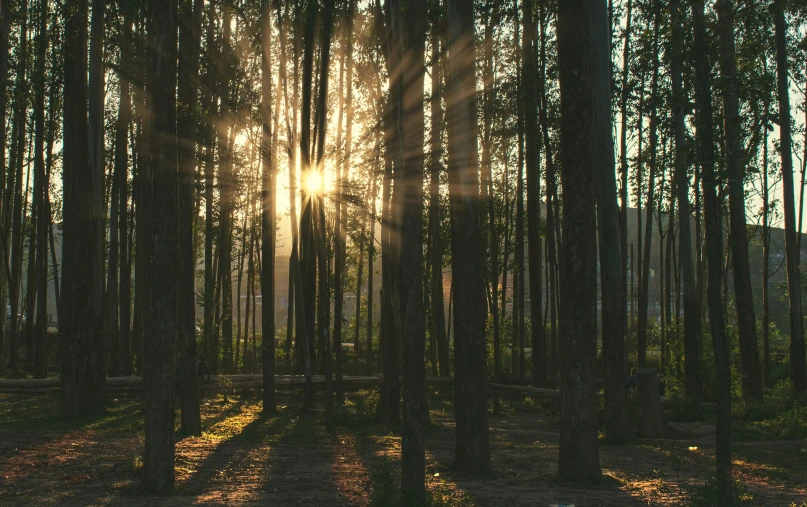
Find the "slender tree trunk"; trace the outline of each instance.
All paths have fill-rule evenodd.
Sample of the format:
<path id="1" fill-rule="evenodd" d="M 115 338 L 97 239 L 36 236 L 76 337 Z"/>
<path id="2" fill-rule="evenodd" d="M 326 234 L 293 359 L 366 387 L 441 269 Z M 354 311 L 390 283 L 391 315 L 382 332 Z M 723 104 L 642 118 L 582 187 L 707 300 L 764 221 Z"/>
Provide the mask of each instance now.
<path id="1" fill-rule="evenodd" d="M 557 183 L 555 162 L 553 158 L 548 125 L 546 86 L 546 47 L 547 43 L 546 26 L 545 0 L 541 0 L 539 4 L 540 31 L 541 35 L 539 93 L 540 100 L 539 117 L 544 148 L 546 172 L 547 212 L 546 234 L 548 246 L 548 269 L 550 274 L 547 281 L 550 287 L 550 368 L 549 377 L 553 386 L 557 385 L 557 352 L 556 348 L 557 338 L 557 282 L 556 277 L 557 255 L 556 251 L 558 235 L 556 235 L 558 217 L 557 208 Z M 623 265 L 626 258 L 623 251 Z"/>
<path id="2" fill-rule="evenodd" d="M 561 101 L 561 173 L 564 196 L 562 221 L 561 272 L 560 340 L 561 346 L 561 427 L 558 476 L 566 481 L 597 482 L 602 477 L 597 446 L 596 378 L 595 369 L 597 321 L 595 189 L 590 183 L 595 178 L 595 147 L 594 143 L 595 117 L 592 90 L 590 15 L 594 0 L 567 0 L 559 4 L 557 28 Z"/>
<path id="3" fill-rule="evenodd" d="M 734 2 L 722 0 L 717 3 L 720 18 L 718 23 L 721 52 L 720 63 L 724 109 L 726 144 L 726 162 L 729 175 L 729 205 L 735 300 L 737 311 L 740 349 L 742 364 L 743 392 L 746 399 L 762 400 L 762 377 L 760 370 L 753 296 L 751 283 L 746 226 L 744 194 L 744 169 L 742 159 L 741 125 L 739 115 L 739 104 L 737 92 L 733 18 Z M 696 35 L 702 30 L 703 43 L 701 47 L 705 46 L 705 28 L 700 25 L 703 21 L 702 13 L 703 3 L 696 0 L 695 18 L 696 22 Z M 706 113 L 711 113 L 711 108 L 705 108 Z M 703 69 L 705 78 L 708 70 Z M 708 77 L 704 84 L 708 87 Z M 704 50 L 703 59 L 707 56 Z M 711 121 L 711 114 L 707 119 Z"/>
<path id="4" fill-rule="evenodd" d="M 231 148 L 235 133 L 230 93 L 230 73 L 235 58 L 231 44 L 231 27 L 233 6 L 231 0 L 226 0 L 222 6 L 223 22 L 220 63 L 216 68 L 217 78 L 222 86 L 220 93 L 221 100 L 218 119 L 219 175 L 220 208 L 219 215 L 219 241 L 218 245 L 219 261 L 219 270 L 221 274 L 221 320 L 220 324 L 222 348 L 222 372 L 231 374 L 234 370 L 233 357 L 233 312 L 232 289 L 232 253 L 234 233 L 233 226 L 234 176 L 232 172 L 233 156 Z"/>
<path id="5" fill-rule="evenodd" d="M 266 415 L 276 411 L 276 404 L 274 380 L 275 362 L 275 241 L 276 219 L 276 171 L 271 141 L 272 135 L 270 123 L 271 113 L 271 39 L 270 6 L 268 0 L 262 0 L 262 18 L 261 41 L 262 56 L 261 77 L 262 81 L 261 110 L 262 129 L 261 146 L 262 185 L 261 190 L 261 255 L 262 259 L 260 276 L 262 300 L 262 313 L 261 317 L 262 329 L 263 410 Z"/>
<path id="6" fill-rule="evenodd" d="M 210 372 L 218 373 L 218 343 L 214 316 L 215 302 L 214 298 L 216 281 L 214 266 L 215 262 L 213 250 L 214 232 L 214 187 L 215 183 L 214 164 L 215 127 L 213 122 L 216 106 L 216 99 L 214 91 L 215 83 L 215 15 L 213 4 L 209 4 L 208 23 L 206 30 L 206 47 L 208 63 L 205 82 L 202 88 L 206 109 L 203 128 L 205 137 L 204 175 L 205 185 L 204 281 L 203 338 L 203 353 L 202 358 L 209 359 Z"/>
<path id="7" fill-rule="evenodd" d="M 767 101 L 764 110 L 766 119 L 762 127 L 763 133 L 763 160 L 762 164 L 763 190 L 763 232 L 762 289 L 763 312 L 762 317 L 763 349 L 762 372 L 764 388 L 772 387 L 770 371 L 770 346 L 769 339 L 770 333 L 769 276 L 770 230 L 769 222 L 770 210 L 768 172 L 768 120 L 770 113 Z"/>
<path id="8" fill-rule="evenodd" d="M 523 85 L 525 113 L 525 132 L 526 148 L 528 245 L 532 363 L 533 384 L 538 387 L 547 387 L 547 362 L 546 335 L 542 312 L 542 289 L 543 249 L 540 233 L 540 184 L 539 151 L 540 135 L 537 122 L 537 103 L 536 34 L 536 28 L 533 16 L 534 0 L 522 0 L 524 27 L 522 47 L 523 62 Z M 608 76 L 610 90 L 610 70 Z M 608 127 L 610 139 L 610 119 Z"/>
<path id="9" fill-rule="evenodd" d="M 6 184 L 6 149 L 7 85 L 9 50 L 10 17 L 9 6 L 5 1 L 0 7 L 0 139 L 4 140 L 0 142 L 0 195 L 0 221 L 4 222 L 5 213 L 8 197 L 4 191 Z M 4 374 L 5 355 L 5 324 L 0 325 L 0 375 Z M 5 307 L 5 270 L 0 268 L 0 307 Z M 4 237 L 0 241 L 0 266 L 5 266 L 7 257 L 5 247 L 6 241 Z"/>
<path id="10" fill-rule="evenodd" d="M 630 68 L 632 21 L 632 0 L 628 0 L 627 7 L 625 37 L 623 52 L 621 94 L 621 103 L 620 156 L 621 174 L 620 197 L 621 202 L 620 217 L 620 229 L 622 264 L 622 279 L 623 287 L 627 288 L 628 276 L 628 243 L 627 238 L 628 224 L 627 220 L 628 212 L 628 186 L 629 170 L 627 136 L 628 132 L 628 102 L 630 98 L 630 88 L 629 84 Z M 627 298 L 624 298 L 624 305 L 623 313 L 627 313 Z M 625 328 L 623 332 L 627 332 L 628 321 L 626 317 L 624 323 Z"/>
<path id="11" fill-rule="evenodd" d="M 129 78 L 123 73 L 130 71 L 131 53 L 123 47 L 121 64 L 123 72 L 118 76 L 120 85 L 119 118 L 116 126 L 115 153 L 115 176 L 118 180 L 119 194 L 118 206 L 120 263 L 119 303 L 120 371 L 121 375 L 128 376 L 132 374 L 132 363 L 130 338 L 131 334 L 131 276 L 129 246 L 132 233 L 129 227 L 128 159 L 129 141 L 129 135 L 132 119 L 130 88 Z M 124 15 L 122 29 L 122 40 L 129 40 L 131 36 L 131 20 L 128 15 Z M 54 270 L 54 281 L 58 280 L 58 275 Z"/>
<path id="12" fill-rule="evenodd" d="M 373 331 L 374 325 L 373 320 L 374 286 L 373 282 L 374 276 L 375 241 L 376 211 L 377 179 L 374 173 L 372 176 L 371 191 L 370 228 L 370 235 L 367 248 L 368 268 L 367 311 L 365 356 L 366 354 L 366 376 L 372 375 L 373 348 Z M 357 304 L 360 304 L 360 298 L 357 292 Z M 359 322 L 357 318 L 357 327 Z"/>
<path id="13" fill-rule="evenodd" d="M 797 247 L 793 175 L 792 152 L 790 120 L 790 105 L 786 48 L 786 24 L 783 0 L 775 0 L 773 3 L 774 11 L 777 70 L 777 87 L 779 106 L 780 146 L 782 161 L 783 199 L 785 226 L 785 251 L 791 338 L 790 343 L 790 369 L 789 378 L 798 392 L 803 392 L 807 387 L 807 368 L 805 364 L 805 350 L 804 329 L 802 317 L 801 290 L 798 268 L 799 253 Z"/>
<path id="14" fill-rule="evenodd" d="M 104 221 L 104 101 L 104 71 L 103 54 L 105 27 L 105 2 L 101 0 L 92 0 L 92 9 L 88 83 L 89 105 L 88 111 L 89 133 L 89 152 L 91 172 L 90 176 L 92 216 L 90 234 L 88 239 L 91 243 L 89 262 L 91 267 L 90 321 L 92 326 L 90 349 L 86 356 L 91 358 L 91 364 L 88 368 L 87 390 L 92 391 L 99 404 L 105 402 L 106 392 L 106 345 L 103 334 L 104 300 L 103 279 L 104 273 L 104 257 L 103 238 L 105 230 Z"/>
<path id="15" fill-rule="evenodd" d="M 670 4 L 672 36 L 670 59 L 673 102 L 672 100 L 675 143 L 674 160 L 680 230 L 679 238 L 681 275 L 684 292 L 684 344 L 685 366 L 685 390 L 687 395 L 698 401 L 702 395 L 702 388 L 700 367 L 701 353 L 698 332 L 698 321 L 700 317 L 698 309 L 698 297 L 693 264 L 691 224 L 689 196 L 689 181 L 686 156 L 686 135 L 684 121 L 684 95 L 682 79 L 682 63 L 683 41 L 680 0 L 671 0 Z"/>
<path id="16" fill-rule="evenodd" d="M 383 380 L 379 404 L 379 419 L 385 423 L 398 423 L 400 416 L 400 392 L 401 388 L 399 380 L 400 369 L 399 346 L 401 342 L 401 334 L 398 293 L 399 271 L 399 248 L 398 235 L 400 231 L 400 216 L 399 212 L 400 192 L 393 193 L 393 180 L 398 184 L 402 164 L 400 139 L 396 134 L 396 119 L 400 113 L 396 108 L 396 101 L 389 100 L 384 103 L 383 116 L 385 155 L 384 178 L 382 192 L 382 283 L 381 303 L 382 305 L 381 346 Z M 395 66 L 401 62 L 391 61 L 393 55 L 387 37 L 380 37 L 384 57 L 389 75 L 393 77 Z M 387 34 L 380 2 L 376 1 L 374 18 L 377 34 Z M 390 96 L 394 98 L 399 92 L 393 88 L 398 85 L 397 80 L 390 79 Z"/>
<path id="17" fill-rule="evenodd" d="M 638 326 L 637 331 L 638 353 L 638 366 L 644 369 L 646 361 L 647 339 L 650 266 L 650 261 L 652 250 L 652 223 L 654 199 L 655 181 L 657 170 L 658 130 L 658 106 L 659 40 L 661 9 L 660 3 L 656 2 L 653 9 L 654 21 L 653 50 L 653 72 L 650 101 L 650 138 L 649 142 L 650 160 L 650 169 L 647 184 L 647 197 L 644 239 L 641 233 L 641 209 L 639 213 L 640 224 L 639 229 L 639 249 L 644 251 L 640 261 L 640 281 L 638 304 Z M 640 113 L 640 155 L 639 167 L 641 167 L 641 129 L 642 121 Z M 642 91 L 642 100 L 644 97 L 644 85 Z M 641 259 L 645 262 L 641 263 Z"/>
<path id="18" fill-rule="evenodd" d="M 443 117 L 442 106 L 442 90 L 440 32 L 434 21 L 432 27 L 432 62 L 430 107 L 431 111 L 430 154 L 429 164 L 430 174 L 429 212 L 430 248 L 430 258 L 431 277 L 430 281 L 431 297 L 431 331 L 437 346 L 440 376 L 450 376 L 449 353 L 445 327 L 445 318 L 443 284 L 443 248 L 441 238 L 440 199 L 440 179 L 443 151 L 441 135 Z M 498 344 L 494 348 L 498 352 Z M 496 360 L 497 365 L 501 360 Z"/>
<path id="19" fill-rule="evenodd" d="M 606 6 L 603 2 L 595 1 L 589 7 L 589 29 L 591 34 L 592 90 L 594 149 L 596 156 L 597 207 L 602 305 L 602 339 L 605 368 L 605 430 L 608 437 L 617 440 L 624 440 L 630 437 L 627 413 L 627 399 L 624 381 L 625 364 L 624 341 L 624 317 L 625 303 L 620 245 L 620 211 L 617 202 L 617 191 L 612 131 L 611 100 L 610 34 Z"/>
<path id="20" fill-rule="evenodd" d="M 198 80 L 202 23 L 203 0 L 180 0 L 179 11 L 179 56 L 178 71 L 181 84 L 178 90 L 177 145 L 179 164 L 178 186 L 177 237 L 176 307 L 177 317 L 177 358 L 179 377 L 182 433 L 196 435 L 201 434 L 201 420 L 197 384 L 196 357 L 195 278 L 195 262 L 193 238 L 195 170 L 195 154 L 199 128 L 198 117 L 195 113 L 198 102 Z"/>
<path id="21" fill-rule="evenodd" d="M 28 1 L 24 0 L 19 7 L 21 14 L 14 95 L 14 107 L 11 137 L 11 154 L 8 169 L 8 177 L 5 194 L 9 198 L 4 202 L 5 234 L 4 242 L 5 258 L 10 260 L 8 278 L 9 303 L 11 314 L 9 321 L 9 366 L 12 373 L 16 374 L 18 369 L 19 286 L 20 276 L 17 266 L 21 264 L 19 251 L 21 226 L 22 174 L 28 103 L 28 94 L 24 88 L 26 84 L 28 33 Z M 8 230 L 11 234 L 11 242 L 9 245 Z"/>
<path id="22" fill-rule="evenodd" d="M 484 261 L 482 252 L 478 247 L 481 241 L 477 141 L 475 84 L 474 7 L 472 0 L 448 0 L 449 82 L 447 101 L 449 173 L 449 196 L 451 215 L 452 261 L 452 284 L 456 284 L 455 321 L 455 403 L 456 427 L 455 466 L 459 469 L 477 473 L 487 473 L 491 469 L 488 430 L 485 365 L 485 331 L 486 309 L 484 289 Z"/>
<path id="23" fill-rule="evenodd" d="M 720 208 L 716 193 L 717 183 L 714 166 L 712 115 L 708 57 L 703 0 L 694 0 L 692 5 L 695 31 L 696 103 L 698 110 L 698 136 L 703 176 L 704 210 L 707 230 L 708 281 L 707 286 L 710 329 L 712 333 L 717 375 L 716 475 L 717 479 L 718 503 L 728 505 L 734 502 L 734 485 L 731 468 L 731 372 L 730 357 L 720 296 L 722 239 Z M 729 185 L 738 185 L 739 196 L 742 212 L 740 230 L 745 248 L 745 273 L 748 277 L 747 290 L 750 294 L 750 276 L 747 264 L 747 251 L 740 156 L 741 150 L 737 98 L 733 80 L 734 76 L 733 6 L 731 1 L 718 0 L 717 7 L 719 19 L 717 28 L 721 49 L 720 69 L 723 81 L 724 114 L 726 141 L 726 166 L 730 176 Z M 743 329 L 744 322 L 740 321 L 740 339 L 741 353 L 744 357 L 751 351 L 743 350 L 743 339 L 748 339 L 747 329 Z M 744 374 L 756 377 L 755 364 L 746 364 L 743 360 Z M 731 221 L 736 222 L 737 202 L 730 202 Z M 745 302 L 750 305 L 750 315 L 752 327 L 756 325 L 753 312 L 753 299 Z M 738 318 L 743 319 L 741 314 L 740 288 L 737 289 Z M 735 271 L 735 288 L 741 282 Z M 741 247 L 735 244 L 739 239 L 734 237 L 734 251 Z M 733 237 L 738 231 L 733 222 Z M 754 329 L 753 338 L 756 351 L 756 334 Z M 740 182 L 731 182 L 739 176 Z M 758 392 L 761 399 L 761 383 Z M 751 372 L 744 369 L 751 366 Z M 733 201 L 737 195 L 731 195 Z"/>
<path id="24" fill-rule="evenodd" d="M 304 398 L 304 404 L 309 407 L 313 402 L 313 387 L 311 383 L 311 369 L 316 363 L 314 324 L 315 318 L 316 263 L 313 248 L 314 239 L 312 205 L 314 198 L 307 188 L 303 185 L 302 200 L 302 212 L 300 224 L 300 259 L 297 268 L 299 280 L 296 287 L 300 304 L 297 314 L 297 340 L 305 339 L 305 362 L 306 388 Z M 305 21 L 302 90 L 302 128 L 300 142 L 302 178 L 306 178 L 312 169 L 311 158 L 311 107 L 312 95 L 315 6 L 313 2 L 306 8 Z"/>

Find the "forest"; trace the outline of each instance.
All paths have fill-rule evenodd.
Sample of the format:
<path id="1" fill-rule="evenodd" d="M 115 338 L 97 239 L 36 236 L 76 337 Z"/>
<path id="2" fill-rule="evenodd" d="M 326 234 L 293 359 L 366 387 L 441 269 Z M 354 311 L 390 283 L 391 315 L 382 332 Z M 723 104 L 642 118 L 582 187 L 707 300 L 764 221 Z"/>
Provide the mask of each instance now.
<path id="1" fill-rule="evenodd" d="M 0 306 L 7 310 L 0 332 L 0 505 L 284 505 L 439 506 L 630 505 L 807 507 L 807 359 L 805 329 L 807 245 L 802 246 L 807 156 L 807 3 L 801 0 L 0 0 Z"/>

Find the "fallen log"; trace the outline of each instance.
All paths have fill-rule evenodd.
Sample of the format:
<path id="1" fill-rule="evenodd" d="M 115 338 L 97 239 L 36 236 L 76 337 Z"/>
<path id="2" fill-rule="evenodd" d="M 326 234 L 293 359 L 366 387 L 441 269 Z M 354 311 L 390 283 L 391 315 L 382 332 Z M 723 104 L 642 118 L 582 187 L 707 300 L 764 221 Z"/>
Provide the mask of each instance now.
<path id="1" fill-rule="evenodd" d="M 517 393 L 526 396 L 537 398 L 543 398 L 550 399 L 559 397 L 560 393 L 558 390 L 550 389 L 511 385 L 495 383 L 489 383 L 488 386 L 489 391 L 492 389 L 499 391 L 499 394 L 504 393 Z"/>

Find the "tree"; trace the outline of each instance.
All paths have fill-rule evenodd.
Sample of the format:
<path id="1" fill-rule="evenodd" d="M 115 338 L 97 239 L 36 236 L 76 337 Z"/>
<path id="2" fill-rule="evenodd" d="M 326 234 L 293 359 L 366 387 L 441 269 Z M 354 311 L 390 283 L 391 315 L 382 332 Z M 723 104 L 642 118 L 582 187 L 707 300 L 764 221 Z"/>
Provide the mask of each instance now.
<path id="1" fill-rule="evenodd" d="M 87 87 L 87 30 L 88 6 L 86 0 L 72 0 L 63 3 L 63 15 L 65 20 L 63 141 L 65 146 L 63 154 L 63 219 L 62 282 L 59 331 L 61 362 L 60 373 L 60 413 L 66 418 L 99 410 L 103 401 L 97 388 L 98 379 L 93 376 L 93 354 L 98 352 L 93 339 L 96 335 L 96 323 L 91 294 L 94 276 L 92 259 L 93 253 L 93 175 L 90 169 L 88 146 Z"/>
<path id="2" fill-rule="evenodd" d="M 46 340 L 47 322 L 47 264 L 46 260 L 47 244 L 47 229 L 50 219 L 45 212 L 44 198 L 46 190 L 45 147 L 45 74 L 48 40 L 47 27 L 48 9 L 46 0 L 40 0 L 38 23 L 37 66 L 36 70 L 37 80 L 34 104 L 35 112 L 35 134 L 36 142 L 34 168 L 34 198 L 33 209 L 36 216 L 35 229 L 31 234 L 28 277 L 29 281 L 28 296 L 28 314 L 26 325 L 32 328 L 34 319 L 34 305 L 36 305 L 36 327 L 32 330 L 35 335 L 33 341 L 34 377 L 39 378 L 47 378 L 47 344 Z"/>
<path id="3" fill-rule="evenodd" d="M 179 160 L 177 234 L 177 305 L 177 356 L 181 404 L 181 429 L 185 434 L 196 435 L 201 433 L 201 420 L 198 395 L 196 365 L 196 329 L 194 287 L 196 264 L 194 254 L 193 242 L 195 167 L 195 157 L 197 133 L 198 78 L 203 0 L 180 0 L 179 11 L 179 43 L 178 78 L 182 85 L 178 87 L 176 128 L 177 136 L 177 148 Z"/>
<path id="4" fill-rule="evenodd" d="M 540 233 L 540 185 L 539 154 L 540 140 L 537 121 L 537 107 L 536 26 L 533 16 L 534 0 L 524 0 L 522 4 L 524 28 L 522 45 L 525 118 L 525 134 L 526 146 L 525 155 L 527 179 L 527 211 L 530 302 L 532 363 L 533 384 L 538 387 L 547 387 L 547 362 L 546 335 L 542 312 L 542 285 L 541 274 L 543 267 L 542 253 L 543 249 Z"/>
<path id="5" fill-rule="evenodd" d="M 792 155 L 791 126 L 786 37 L 786 24 L 783 0 L 773 0 L 777 71 L 777 89 L 779 105 L 781 168 L 783 183 L 783 197 L 785 228 L 785 257 L 787 280 L 790 323 L 790 380 L 797 391 L 802 392 L 807 389 L 807 372 L 801 302 L 801 289 L 798 270 L 799 258 L 796 229 Z"/>
<path id="6" fill-rule="evenodd" d="M 720 61 L 726 143 L 726 162 L 729 175 L 729 199 L 731 256 L 738 324 L 744 399 L 762 400 L 762 378 L 756 327 L 756 320 L 751 282 L 746 221 L 745 196 L 744 190 L 745 174 L 742 156 L 741 123 L 739 115 L 739 103 L 736 76 L 733 19 L 733 1 L 718 1 L 717 6 L 720 17 L 719 23 Z M 700 16 L 702 9 L 696 9 L 696 21 Z M 706 82 L 708 87 L 708 74 Z"/>
<path id="7" fill-rule="evenodd" d="M 675 147 L 674 157 L 676 196 L 679 213 L 679 227 L 680 269 L 683 282 L 684 310 L 684 348 L 685 392 L 691 399 L 699 400 L 702 395 L 702 387 L 700 370 L 701 352 L 698 330 L 700 317 L 697 287 L 695 281 L 692 247 L 691 220 L 690 212 L 688 164 L 686 158 L 686 133 L 684 121 L 684 94 L 682 78 L 682 67 L 683 37 L 682 30 L 680 0 L 670 0 L 671 21 L 670 62 L 672 94 L 672 105 Z"/>
<path id="8" fill-rule="evenodd" d="M 484 265 L 482 252 L 478 247 L 481 239 L 476 114 L 474 7 L 472 0 L 448 0 L 449 82 L 447 94 L 449 200 L 450 204 L 453 282 L 454 286 L 455 368 L 455 403 L 456 433 L 455 466 L 459 469 L 477 473 L 490 472 L 490 452 L 488 430 L 485 367 L 485 334 L 486 306 L 484 290 Z"/>
<path id="9" fill-rule="evenodd" d="M 432 49 L 431 93 L 430 100 L 431 120 L 429 164 L 430 176 L 429 199 L 429 209 L 430 267 L 431 275 L 429 284 L 431 293 L 431 327 L 430 332 L 436 344 L 438 354 L 439 372 L 441 376 L 450 376 L 449 350 L 445 327 L 445 317 L 443 283 L 443 249 L 441 237 L 440 200 L 440 174 L 442 170 L 442 160 L 443 150 L 441 138 L 442 122 L 442 98 L 441 51 L 440 44 L 442 27 L 435 18 L 432 23 L 431 45 Z"/>
<path id="10" fill-rule="evenodd" d="M 401 320 L 407 324 L 402 328 L 403 362 L 403 423 L 401 456 L 402 462 L 402 490 L 406 503 L 420 504 L 425 500 L 425 447 L 422 424 L 426 408 L 425 389 L 425 333 L 423 299 L 423 258 L 422 237 L 424 154 L 424 96 L 426 17 L 422 15 L 427 9 L 426 0 L 388 0 L 387 7 L 391 22 L 387 24 L 391 60 L 398 63 L 390 77 L 391 100 L 396 102 L 395 107 L 403 119 L 396 122 L 397 136 L 401 141 L 402 163 L 396 170 L 400 172 L 400 178 L 396 181 L 395 194 L 401 194 L 402 202 L 400 237 L 400 281 L 399 294 Z"/>
<path id="11" fill-rule="evenodd" d="M 275 336 L 275 310 L 274 306 L 275 282 L 274 278 L 275 258 L 275 225 L 276 209 L 275 202 L 276 192 L 275 188 L 276 176 L 271 143 L 271 64 L 270 60 L 271 38 L 271 8 L 268 0 L 262 0 L 261 55 L 261 123 L 262 127 L 261 144 L 262 187 L 261 194 L 261 243 L 262 261 L 261 268 L 262 320 L 263 394 L 263 410 L 266 415 L 276 411 L 276 404 L 274 388 Z"/>
<path id="12" fill-rule="evenodd" d="M 592 77 L 592 105 L 594 113 L 594 151 L 596 158 L 597 206 L 602 304 L 602 338 L 605 367 L 605 428 L 607 437 L 617 440 L 628 439 L 630 429 L 627 419 L 627 399 L 624 384 L 625 361 L 624 344 L 625 293 L 623 284 L 620 227 L 620 212 L 617 202 L 616 177 L 614 163 L 614 144 L 612 134 L 610 46 L 606 6 L 604 2 L 596 1 L 591 4 L 589 12 L 590 18 Z"/>
<path id="13" fill-rule="evenodd" d="M 706 244 L 708 268 L 707 295 L 710 329 L 712 335 L 716 362 L 718 399 L 717 418 L 716 457 L 718 492 L 721 496 L 720 504 L 733 503 L 733 482 L 731 476 L 731 453 L 730 448 L 731 412 L 730 362 L 721 295 L 722 275 L 722 233 L 720 221 L 720 208 L 716 189 L 718 183 L 714 168 L 712 109 L 709 81 L 709 67 L 703 1 L 696 0 L 692 2 L 694 31 L 695 95 L 698 118 L 697 130 L 699 162 L 701 166 L 707 246 Z M 740 153 L 731 154 L 730 150 L 738 147 L 730 137 L 739 133 L 730 130 L 737 127 L 736 118 L 729 117 L 734 114 L 724 103 L 724 112 L 726 116 L 726 146 L 727 166 L 732 170 L 733 158 Z M 722 2 L 718 4 L 721 16 L 719 25 L 722 45 L 726 44 L 726 30 L 732 33 L 731 20 L 726 27 L 725 6 Z M 727 68 L 724 54 L 721 64 L 721 71 L 725 75 Z"/>
<path id="14" fill-rule="evenodd" d="M 142 484 L 148 491 L 167 492 L 174 488 L 174 413 L 175 349 L 178 329 L 177 300 L 178 179 L 176 130 L 177 103 L 174 91 L 177 83 L 177 36 L 178 22 L 176 0 L 169 0 L 167 7 L 163 1 L 153 0 L 146 5 L 148 63 L 145 88 L 146 106 L 149 113 L 144 122 L 144 154 L 151 170 L 151 221 L 149 225 L 152 241 L 152 256 L 148 259 L 151 278 L 149 288 L 148 318 L 146 322 L 143 367 L 143 376 L 145 396 L 145 448 L 143 460 Z"/>
<path id="15" fill-rule="evenodd" d="M 561 179 L 564 193 L 562 221 L 563 241 L 561 245 L 560 280 L 561 285 L 560 336 L 561 373 L 560 378 L 561 406 L 561 426 L 558 474 L 564 481 L 597 482 L 602 477 L 597 446 L 596 377 L 594 366 L 596 354 L 596 239 L 595 192 L 590 182 L 595 179 L 594 164 L 595 115 L 592 90 L 592 81 L 590 15 L 594 0 L 569 0 L 559 3 L 557 33 L 561 102 Z"/>
<path id="16" fill-rule="evenodd" d="M 8 3 L 3 3 L 0 7 L 0 140 L 0 185 L 0 189 L 5 188 L 6 172 L 6 144 L 7 90 L 7 82 L 9 53 L 8 49 L 10 26 L 10 15 Z M 0 329 L 0 373 L 4 373 L 5 331 L 4 324 Z M 0 302 L 5 301 L 4 285 L 5 275 L 4 270 L 0 270 Z M 0 265 L 5 265 L 5 238 L 1 239 L 4 248 L 0 248 Z M 4 215 L 6 197 L 4 194 L 0 199 L 0 218 Z"/>

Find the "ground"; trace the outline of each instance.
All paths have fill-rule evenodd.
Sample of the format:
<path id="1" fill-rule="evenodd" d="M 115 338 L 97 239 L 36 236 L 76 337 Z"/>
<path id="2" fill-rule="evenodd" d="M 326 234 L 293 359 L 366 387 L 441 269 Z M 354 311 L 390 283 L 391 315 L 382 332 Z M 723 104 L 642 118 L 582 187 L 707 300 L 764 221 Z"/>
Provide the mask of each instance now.
<path id="1" fill-rule="evenodd" d="M 235 505 L 256 504 L 285 506 L 390 505 L 395 498 L 400 438 L 395 429 L 373 422 L 375 394 L 364 392 L 350 395 L 335 415 L 335 430 L 326 431 L 321 412 L 300 411 L 298 397 L 282 394 L 278 416 L 260 418 L 261 405 L 254 395 L 206 397 L 202 399 L 204 435 L 179 439 L 176 449 L 176 492 L 170 496 L 147 496 L 138 488 L 143 442 L 141 403 L 136 397 L 113 399 L 106 414 L 77 421 L 59 421 L 57 396 L 0 395 L 0 505 L 117 505 L 134 506 Z M 493 473 L 488 477 L 475 477 L 453 470 L 454 420 L 449 395 L 433 393 L 430 398 L 431 424 L 426 437 L 428 485 L 434 505 L 503 506 L 545 506 L 559 504 L 585 506 L 697 505 L 698 497 L 709 493 L 705 485 L 713 469 L 713 436 L 681 441 L 638 440 L 627 445 L 600 445 L 600 461 L 605 477 L 602 485 L 593 488 L 556 482 L 558 419 L 551 411 L 527 400 L 507 402 L 502 416 L 490 416 Z M 733 447 L 735 477 L 739 482 L 744 505 L 789 506 L 807 501 L 807 442 L 801 441 L 737 442 Z"/>

